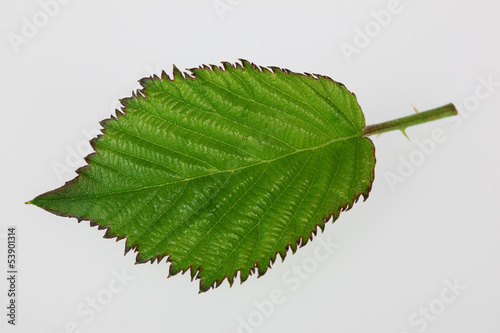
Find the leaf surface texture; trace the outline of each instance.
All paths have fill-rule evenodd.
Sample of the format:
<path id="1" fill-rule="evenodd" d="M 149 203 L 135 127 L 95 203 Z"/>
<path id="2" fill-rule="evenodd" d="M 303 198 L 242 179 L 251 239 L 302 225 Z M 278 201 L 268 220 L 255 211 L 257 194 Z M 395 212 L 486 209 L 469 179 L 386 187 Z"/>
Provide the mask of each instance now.
<path id="1" fill-rule="evenodd" d="M 336 219 L 341 210 L 349 209 L 361 195 L 367 197 L 373 181 L 375 160 L 373 143 L 363 136 L 364 117 L 354 95 L 341 84 L 321 75 L 297 74 L 284 69 L 259 67 L 243 60 L 236 64 L 223 63 L 223 67 L 205 66 L 182 73 L 175 68 L 172 79 L 165 74 L 141 80 L 143 88 L 130 98 L 122 100 L 123 107 L 116 116 L 102 122 L 103 134 L 91 142 L 96 152 L 86 158 L 88 165 L 77 170 L 78 176 L 60 188 L 41 195 L 30 202 L 58 215 L 75 217 L 107 229 L 106 237 L 126 238 L 126 248 L 137 250 L 137 262 L 153 261 L 168 257 L 171 275 L 190 269 L 193 277 L 199 278 L 201 291 L 217 286 L 226 278 L 231 284 L 239 271 L 241 281 L 245 281 L 255 268 L 262 276 L 279 253 L 284 258 L 288 249 L 296 250 L 297 246 L 304 245 L 331 216 Z"/>

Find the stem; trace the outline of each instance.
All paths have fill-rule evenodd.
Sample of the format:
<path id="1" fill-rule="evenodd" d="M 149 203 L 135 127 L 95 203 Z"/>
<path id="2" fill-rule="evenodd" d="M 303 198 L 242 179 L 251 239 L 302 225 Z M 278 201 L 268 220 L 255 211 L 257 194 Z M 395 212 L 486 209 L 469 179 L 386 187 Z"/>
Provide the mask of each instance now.
<path id="1" fill-rule="evenodd" d="M 395 130 L 399 130 L 404 131 L 408 127 L 424 123 L 458 114 L 457 110 L 454 105 L 450 103 L 441 107 L 426 111 L 417 113 L 416 114 L 373 125 L 366 126 L 363 130 L 364 136 L 369 136 Z"/>

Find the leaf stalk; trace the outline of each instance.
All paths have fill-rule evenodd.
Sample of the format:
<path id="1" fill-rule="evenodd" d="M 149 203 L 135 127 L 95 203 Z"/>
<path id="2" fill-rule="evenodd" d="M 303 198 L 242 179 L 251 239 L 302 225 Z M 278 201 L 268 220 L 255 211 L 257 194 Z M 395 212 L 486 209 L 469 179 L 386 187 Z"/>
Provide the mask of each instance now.
<path id="1" fill-rule="evenodd" d="M 419 112 L 413 115 L 408 116 L 377 124 L 366 126 L 363 130 L 364 136 L 368 136 L 385 133 L 386 132 L 396 130 L 400 130 L 404 133 L 405 129 L 408 127 L 421 124 L 432 121 L 451 116 L 457 115 L 458 113 L 456 108 L 452 103 L 445 105 L 437 108 L 422 112 Z"/>

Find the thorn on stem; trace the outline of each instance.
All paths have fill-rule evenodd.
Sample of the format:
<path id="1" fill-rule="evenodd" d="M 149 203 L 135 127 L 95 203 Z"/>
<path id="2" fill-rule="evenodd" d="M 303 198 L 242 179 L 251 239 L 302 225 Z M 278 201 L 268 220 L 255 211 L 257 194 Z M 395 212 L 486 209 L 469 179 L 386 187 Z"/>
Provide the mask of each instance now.
<path id="1" fill-rule="evenodd" d="M 407 129 L 402 129 L 400 130 L 406 138 L 410 141 L 411 141 L 407 134 L 405 130 Z"/>

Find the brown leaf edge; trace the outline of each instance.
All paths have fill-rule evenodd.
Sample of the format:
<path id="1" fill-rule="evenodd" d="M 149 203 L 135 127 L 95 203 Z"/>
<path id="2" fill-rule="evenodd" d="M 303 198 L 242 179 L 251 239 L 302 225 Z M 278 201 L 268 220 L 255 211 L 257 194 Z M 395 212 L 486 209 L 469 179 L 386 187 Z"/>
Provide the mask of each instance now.
<path id="1" fill-rule="evenodd" d="M 92 156 L 98 153 L 94 143 L 101 137 L 105 135 L 106 125 L 109 121 L 116 121 L 119 117 L 126 116 L 126 109 L 129 100 L 137 98 L 147 98 L 144 90 L 150 81 L 157 80 L 196 79 L 196 70 L 225 71 L 229 68 L 239 70 L 251 69 L 275 74 L 278 72 L 289 75 L 300 75 L 317 79 L 326 79 L 342 87 L 348 92 L 355 97 L 343 84 L 323 75 L 306 73 L 297 73 L 284 68 L 273 66 L 266 67 L 257 65 L 239 57 L 240 63 L 221 62 L 222 67 L 215 65 L 201 65 L 196 68 L 191 68 L 186 72 L 181 72 L 174 64 L 172 78 L 164 70 L 159 76 L 155 75 L 138 80 L 142 88 L 132 92 L 132 96 L 119 100 L 123 107 L 115 110 L 115 115 L 101 121 L 101 133 L 89 141 L 94 151 L 83 159 L 88 164 L 76 170 L 77 176 L 60 187 L 42 194 L 25 204 L 32 204 L 61 217 L 75 217 L 79 223 L 85 220 L 89 221 L 91 227 L 106 231 L 103 238 L 111 239 L 116 238 L 116 242 L 125 239 L 125 255 L 131 250 L 137 253 L 136 264 L 160 262 L 166 256 L 166 262 L 172 263 L 170 252 L 147 260 L 139 260 L 140 244 L 131 245 L 127 244 L 127 235 L 123 236 L 111 234 L 109 227 L 102 226 L 97 222 L 77 216 L 60 212 L 44 207 L 41 198 L 75 182 L 82 172 L 90 167 Z M 303 247 L 317 235 L 318 230 L 324 232 L 325 224 L 333 217 L 332 223 L 337 220 L 341 212 L 350 210 L 362 195 L 365 202 L 368 198 L 374 181 L 374 170 L 373 166 L 368 186 L 365 191 L 354 195 L 346 204 L 331 212 L 315 225 L 307 238 L 301 237 L 293 243 L 287 245 L 282 251 L 278 251 L 271 257 L 268 265 L 264 267 L 259 267 L 257 262 L 249 269 L 248 276 L 244 278 L 240 277 L 240 283 L 244 282 L 252 275 L 258 272 L 258 277 L 264 275 L 275 262 L 279 254 L 283 262 L 289 249 L 294 254 L 298 248 Z M 199 293 L 219 287 L 227 279 L 230 287 L 241 270 L 237 270 L 233 275 L 227 275 L 209 285 L 203 285 L 202 266 L 195 268 L 191 265 L 184 269 L 174 271 L 171 264 L 168 277 L 176 275 L 180 272 L 184 274 L 190 270 L 191 280 L 199 279 Z M 376 165 L 375 149 L 373 149 L 374 166 Z M 371 139 L 363 137 L 373 143 Z"/>

